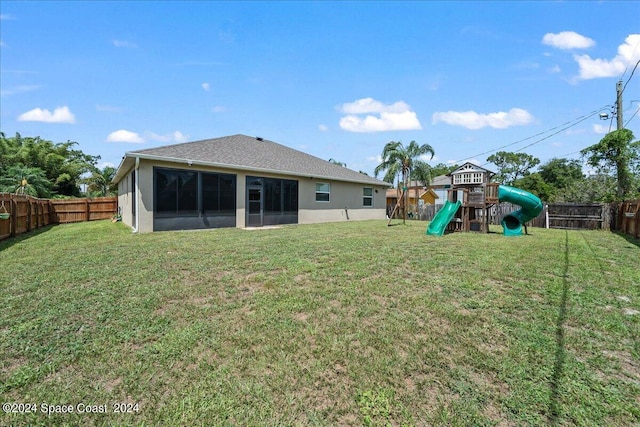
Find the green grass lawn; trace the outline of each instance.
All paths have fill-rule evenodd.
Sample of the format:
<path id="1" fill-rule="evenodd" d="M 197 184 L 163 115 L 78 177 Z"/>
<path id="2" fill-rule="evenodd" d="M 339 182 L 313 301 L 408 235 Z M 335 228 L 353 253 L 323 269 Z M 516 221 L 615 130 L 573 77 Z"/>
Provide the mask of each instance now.
<path id="1" fill-rule="evenodd" d="M 133 235 L 123 224 L 104 221 L 56 226 L 0 243 L 0 401 L 30 404 L 31 414 L 0 414 L 0 425 L 316 425 L 329 426 L 532 425 L 631 426 L 640 424 L 640 243 L 610 232 L 530 229 L 531 235 L 508 239 L 500 234 L 459 233 L 437 238 L 425 235 L 426 222 L 387 227 L 385 221 L 347 222 L 250 231 L 237 229 Z M 45 414 L 46 405 L 72 405 L 72 414 Z M 107 405 L 105 414 L 79 414 L 81 405 Z M 131 413 L 113 414 L 113 403 L 128 403 Z"/>

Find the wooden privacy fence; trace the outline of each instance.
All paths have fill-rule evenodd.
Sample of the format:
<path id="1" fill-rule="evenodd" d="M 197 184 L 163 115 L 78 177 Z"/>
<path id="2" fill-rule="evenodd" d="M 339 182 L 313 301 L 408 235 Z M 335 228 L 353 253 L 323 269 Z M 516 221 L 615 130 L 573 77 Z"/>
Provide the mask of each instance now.
<path id="1" fill-rule="evenodd" d="M 638 233 L 637 212 L 639 201 L 623 203 L 621 207 L 615 204 L 554 203 L 544 204 L 544 208 L 538 216 L 529 221 L 527 225 L 532 227 L 566 229 L 619 229 L 624 230 L 622 227 L 632 230 L 628 234 Z M 489 224 L 500 225 L 503 216 L 520 208 L 520 206 L 509 203 L 499 203 L 489 208 Z M 420 208 L 419 219 L 431 221 L 442 205 L 427 205 Z M 631 213 L 635 212 L 636 223 L 632 224 Z M 479 210 L 478 215 L 483 216 L 483 211 Z M 616 226 L 616 217 L 619 218 Z M 627 214 L 622 214 L 623 209 Z"/>
<path id="2" fill-rule="evenodd" d="M 640 200 L 636 200 L 634 201 L 627 201 L 622 203 L 618 209 L 617 224 L 617 229 L 636 238 L 640 238 Z"/>
<path id="3" fill-rule="evenodd" d="M 7 193 L 0 193 L 0 240 L 15 236 L 51 224 L 66 223 L 88 221 L 111 218 L 117 211 L 117 197 L 82 198 L 72 199 L 42 199 L 26 196 Z"/>

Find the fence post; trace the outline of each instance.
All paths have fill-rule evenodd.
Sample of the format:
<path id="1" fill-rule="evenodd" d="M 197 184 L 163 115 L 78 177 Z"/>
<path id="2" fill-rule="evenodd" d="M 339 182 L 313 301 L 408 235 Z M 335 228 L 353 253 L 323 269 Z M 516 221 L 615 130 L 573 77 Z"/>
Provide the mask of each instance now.
<path id="1" fill-rule="evenodd" d="M 26 217 L 26 230 L 27 232 L 31 231 L 31 200 L 30 200 L 27 195 L 26 202 L 26 212 L 27 210 Z"/>
<path id="2" fill-rule="evenodd" d="M 636 202 L 636 217 L 633 219 L 636 223 L 636 235 L 634 236 L 636 239 L 640 237 L 640 199 L 637 204 Z"/>
<path id="3" fill-rule="evenodd" d="M 10 195 L 10 199 L 9 200 L 11 216 L 10 217 L 11 224 L 10 225 L 10 233 L 11 237 L 15 237 L 16 235 L 17 220 L 16 215 L 17 211 L 16 206 L 16 204 L 14 200 L 13 195 Z"/>

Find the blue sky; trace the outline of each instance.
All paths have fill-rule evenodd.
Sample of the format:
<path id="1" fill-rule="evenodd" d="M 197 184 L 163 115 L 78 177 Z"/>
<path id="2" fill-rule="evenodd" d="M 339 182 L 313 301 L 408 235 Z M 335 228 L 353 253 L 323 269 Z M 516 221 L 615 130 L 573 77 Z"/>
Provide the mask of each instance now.
<path id="1" fill-rule="evenodd" d="M 125 151 L 236 134 L 260 136 L 326 159 L 333 158 L 372 175 L 385 142 L 394 141 L 428 143 L 436 150 L 431 164 L 470 160 L 486 165 L 486 158 L 501 147 L 508 151 L 522 150 L 545 161 L 555 157 L 579 158 L 578 151 L 599 141 L 608 130 L 616 127 L 615 120 L 599 120 L 598 112 L 612 112 L 618 79 L 627 84 L 623 97 L 623 117 L 627 127 L 640 138 L 640 69 L 631 74 L 640 56 L 640 1 L 498 2 L 110 2 L 29 2 L 1 1 L 0 6 L 0 130 L 7 135 L 39 136 L 55 142 L 76 141 L 85 153 L 102 156 L 101 165 L 118 165 Z"/>

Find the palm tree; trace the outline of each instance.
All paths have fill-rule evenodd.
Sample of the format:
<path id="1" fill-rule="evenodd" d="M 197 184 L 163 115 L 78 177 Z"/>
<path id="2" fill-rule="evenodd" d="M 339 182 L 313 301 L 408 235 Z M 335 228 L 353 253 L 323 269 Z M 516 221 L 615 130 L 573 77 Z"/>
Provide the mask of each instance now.
<path id="1" fill-rule="evenodd" d="M 93 170 L 91 175 L 83 180 L 86 185 L 87 183 L 87 192 L 92 196 L 108 196 L 117 194 L 117 186 L 112 183 L 113 178 L 116 172 L 116 168 L 110 166 L 106 166 L 101 170 L 97 168 Z"/>
<path id="2" fill-rule="evenodd" d="M 0 191 L 12 192 L 13 193 L 33 196 L 47 198 L 51 196 L 51 190 L 52 184 L 46 177 L 45 172 L 39 168 L 16 165 L 7 169 L 6 173 L 0 176 Z"/>
<path id="3" fill-rule="evenodd" d="M 429 144 L 424 144 L 420 145 L 412 140 L 406 148 L 401 142 L 391 141 L 384 146 L 382 154 L 382 162 L 375 168 L 374 173 L 376 177 L 383 171 L 386 171 L 383 180 L 386 182 L 393 183 L 397 177 L 402 176 L 403 197 L 403 223 L 406 223 L 407 207 L 407 203 L 406 192 L 409 186 L 409 179 L 412 177 L 427 186 L 431 179 L 430 166 L 420 158 L 429 154 L 432 159 L 435 151 Z M 416 186 L 416 204 L 418 197 L 418 190 Z"/>

